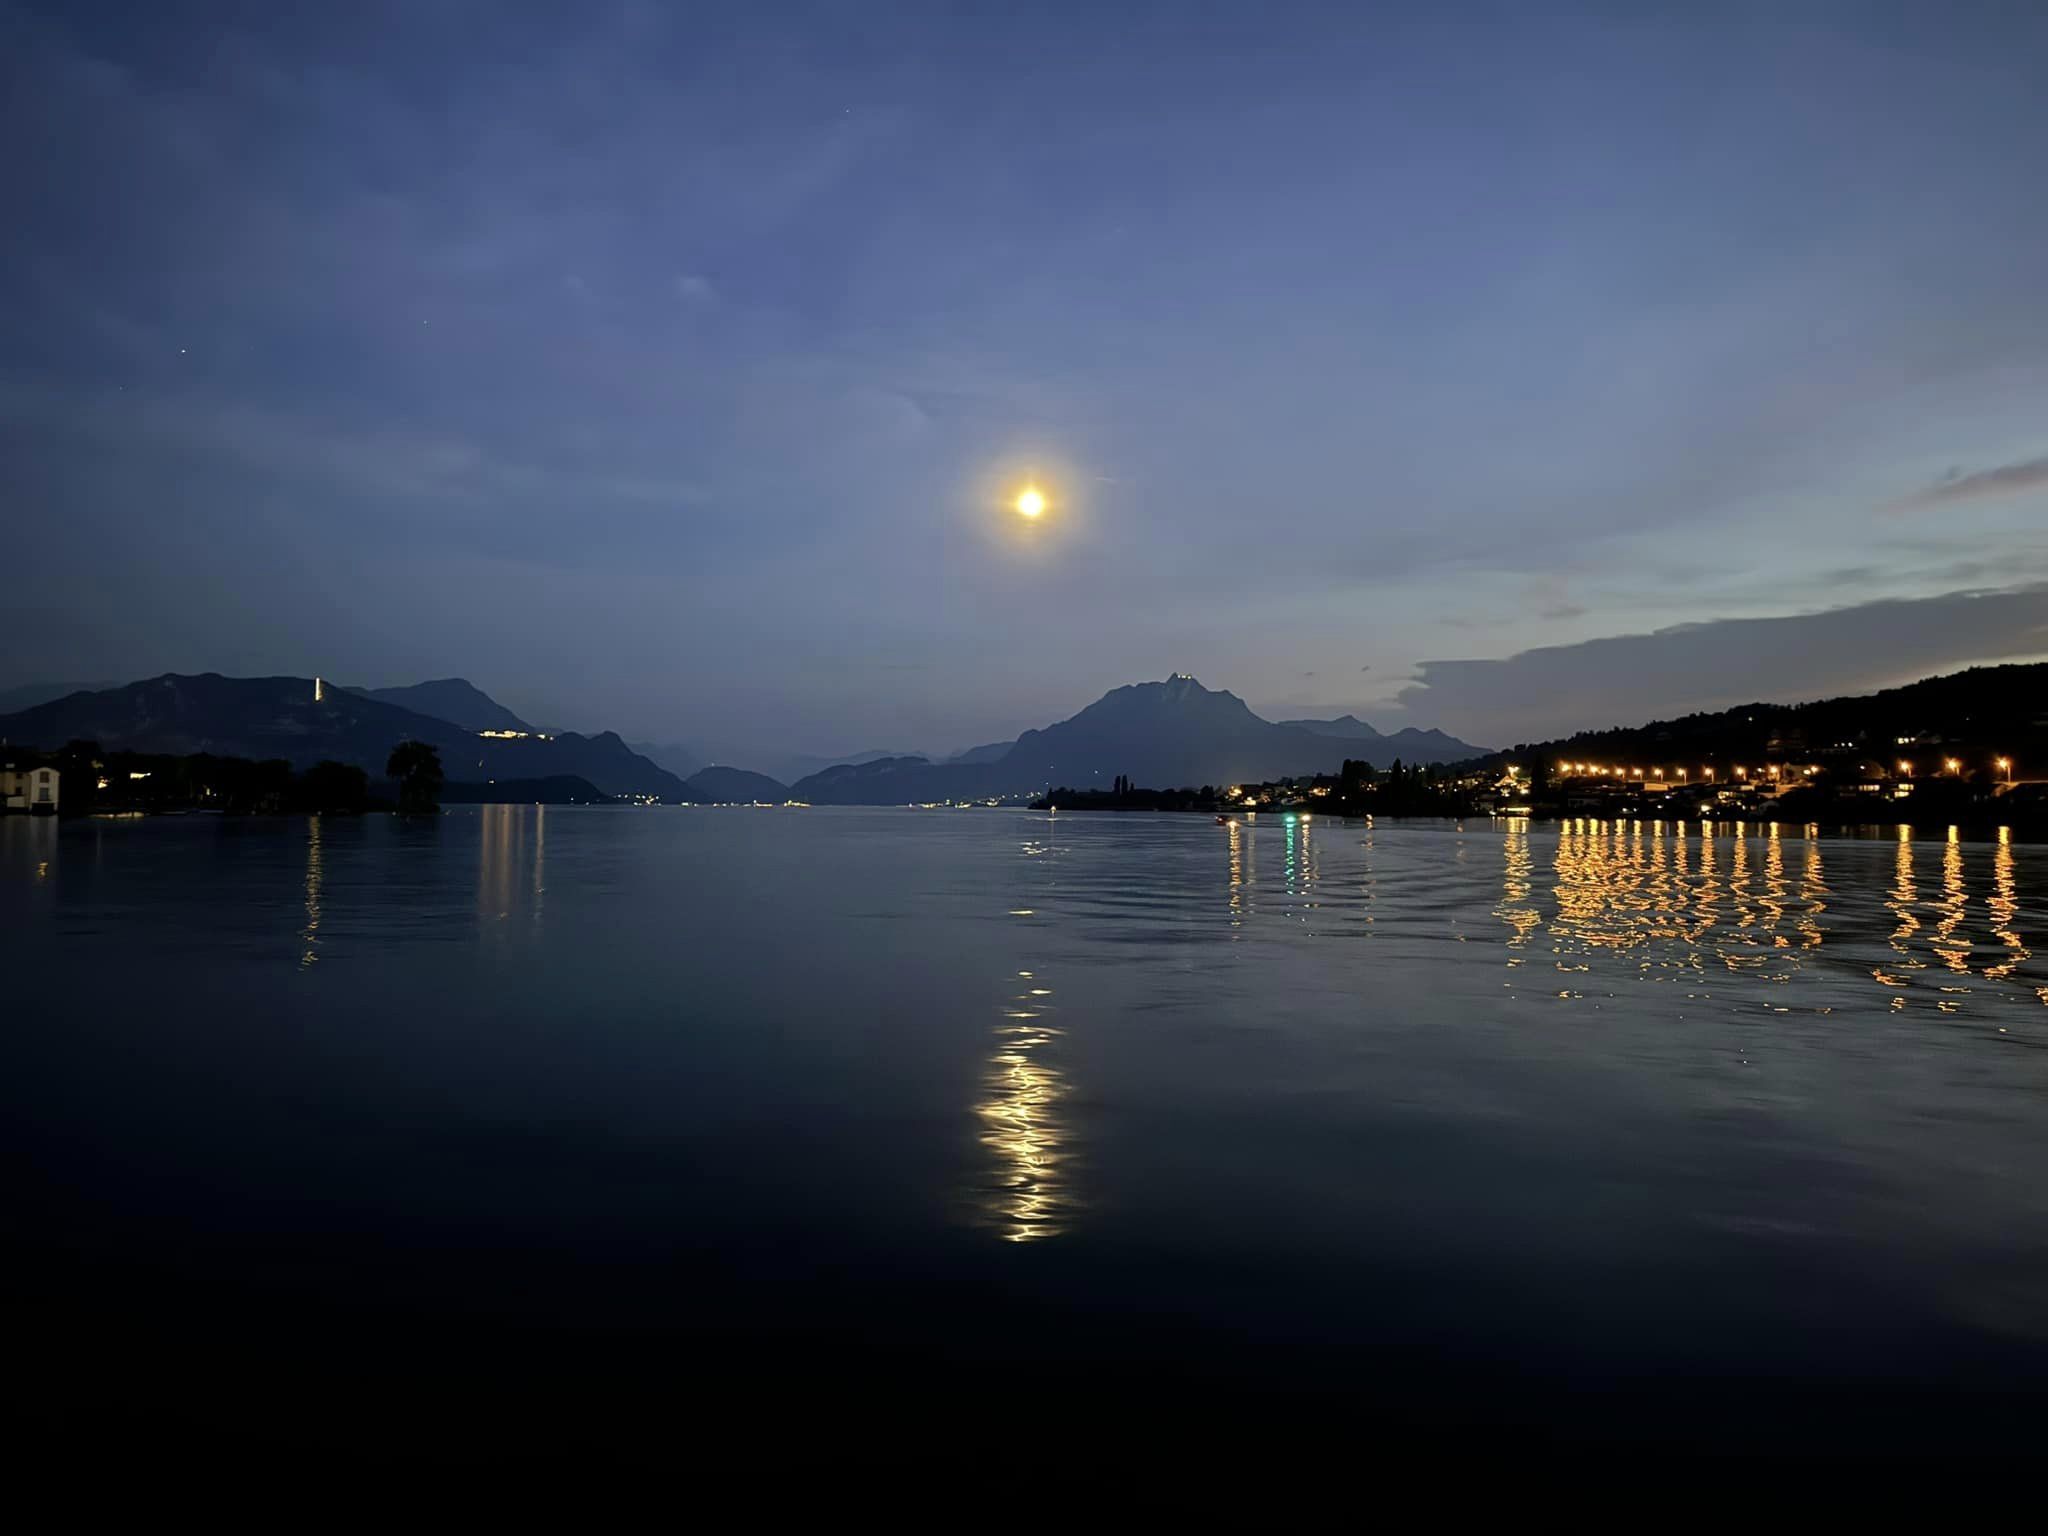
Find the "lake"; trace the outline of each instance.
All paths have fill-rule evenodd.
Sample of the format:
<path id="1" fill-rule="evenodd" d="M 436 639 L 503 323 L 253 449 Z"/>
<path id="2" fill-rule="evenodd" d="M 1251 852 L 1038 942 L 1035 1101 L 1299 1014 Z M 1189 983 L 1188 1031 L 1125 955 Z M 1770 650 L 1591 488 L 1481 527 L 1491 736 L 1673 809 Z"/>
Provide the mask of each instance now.
<path id="1" fill-rule="evenodd" d="M 15 1373 L 51 1434 L 107 1441 L 217 1435 L 393 1454 L 527 1443 L 623 1452 L 773 1417 L 779 1434 L 855 1442 L 907 1423 L 1022 1464 L 1075 1451 L 1077 1423 L 1313 1424 L 1390 1447 L 1601 1445 L 1787 1457 L 2020 1452 L 2036 1443 L 2048 1337 L 2048 848 L 1944 837 L 1662 824 L 1391 823 L 979 811 L 478 808 L 433 818 L 0 820 L 0 882 L 8 1269 L 36 1321 Z"/>

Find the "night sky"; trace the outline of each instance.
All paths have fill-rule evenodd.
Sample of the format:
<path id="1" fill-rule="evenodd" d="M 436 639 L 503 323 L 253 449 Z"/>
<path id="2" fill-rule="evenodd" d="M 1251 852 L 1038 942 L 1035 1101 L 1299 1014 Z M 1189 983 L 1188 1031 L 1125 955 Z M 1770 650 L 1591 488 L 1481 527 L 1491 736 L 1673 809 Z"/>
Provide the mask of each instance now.
<path id="1" fill-rule="evenodd" d="M 1345 710 L 1494 743 L 1760 697 L 1806 698 L 2048 648 L 2048 7 L 2037 3 L 1501 6 L 760 3 L 0 4 L 1 437 L 7 516 L 0 685 L 205 670 L 320 675 L 374 685 L 461 674 L 541 723 L 690 743 L 711 754 L 961 748 L 1065 716 L 1113 685 L 1186 670 L 1274 717 Z M 1030 526 L 1002 506 L 1029 479 L 1052 503 Z"/>

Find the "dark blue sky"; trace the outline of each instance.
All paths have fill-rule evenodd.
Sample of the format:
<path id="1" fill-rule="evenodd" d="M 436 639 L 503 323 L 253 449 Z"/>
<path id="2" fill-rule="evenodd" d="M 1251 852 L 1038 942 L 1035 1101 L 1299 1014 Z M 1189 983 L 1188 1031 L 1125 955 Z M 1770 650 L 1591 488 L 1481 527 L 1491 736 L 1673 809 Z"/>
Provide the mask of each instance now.
<path id="1" fill-rule="evenodd" d="M 198 670 L 315 673 L 373 684 L 460 673 L 540 720 L 749 752 L 961 747 L 1063 716 L 1114 684 L 1188 670 L 1274 716 L 1345 709 L 1491 742 L 1721 702 L 1877 685 L 1953 663 L 2048 654 L 2048 12 L 2041 4 L 1557 6 L 476 3 L 0 4 L 6 241 L 0 243 L 0 442 L 10 507 L 1 683 Z M 1056 503 L 1027 538 L 998 504 L 1028 474 Z"/>

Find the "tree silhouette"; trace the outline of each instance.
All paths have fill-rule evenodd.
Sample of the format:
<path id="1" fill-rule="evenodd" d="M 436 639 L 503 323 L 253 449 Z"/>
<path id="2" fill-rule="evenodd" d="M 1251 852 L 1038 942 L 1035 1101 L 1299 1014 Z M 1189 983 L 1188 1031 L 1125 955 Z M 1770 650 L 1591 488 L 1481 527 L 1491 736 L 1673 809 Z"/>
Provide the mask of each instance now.
<path id="1" fill-rule="evenodd" d="M 297 797 L 303 809 L 315 812 L 359 813 L 363 810 L 367 797 L 367 775 L 361 767 L 324 759 L 307 770 L 300 778 L 297 788 Z"/>
<path id="2" fill-rule="evenodd" d="M 387 762 L 385 774 L 399 782 L 399 810 L 407 814 L 424 814 L 436 812 L 445 777 L 436 748 L 430 744 L 406 740 L 394 748 Z"/>

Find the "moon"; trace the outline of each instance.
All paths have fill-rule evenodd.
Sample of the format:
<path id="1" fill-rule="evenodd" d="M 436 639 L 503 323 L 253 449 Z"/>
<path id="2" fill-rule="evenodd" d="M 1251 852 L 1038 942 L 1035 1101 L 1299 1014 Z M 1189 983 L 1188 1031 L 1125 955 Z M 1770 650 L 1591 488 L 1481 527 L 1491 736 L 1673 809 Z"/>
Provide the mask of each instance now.
<path id="1" fill-rule="evenodd" d="M 1035 519 L 1041 516 L 1046 508 L 1046 500 L 1042 492 L 1035 486 L 1027 486 L 1015 497 L 1014 508 L 1018 514 L 1028 519 Z"/>

